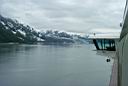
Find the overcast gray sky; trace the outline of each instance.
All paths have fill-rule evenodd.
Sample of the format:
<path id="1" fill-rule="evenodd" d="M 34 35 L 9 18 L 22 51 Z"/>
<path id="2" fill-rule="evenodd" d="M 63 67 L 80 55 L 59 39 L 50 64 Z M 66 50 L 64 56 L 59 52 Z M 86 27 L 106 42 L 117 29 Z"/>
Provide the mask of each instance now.
<path id="1" fill-rule="evenodd" d="M 0 0 L 0 14 L 2 14 L 4 16 L 16 19 L 21 22 L 29 25 L 37 29 L 43 30 L 46 29 L 53 29 L 71 31 L 76 32 L 80 32 L 85 33 L 89 31 L 99 31 L 103 32 L 114 31 L 119 31 L 120 29 L 119 24 L 122 20 L 123 13 L 125 5 L 125 0 Z"/>

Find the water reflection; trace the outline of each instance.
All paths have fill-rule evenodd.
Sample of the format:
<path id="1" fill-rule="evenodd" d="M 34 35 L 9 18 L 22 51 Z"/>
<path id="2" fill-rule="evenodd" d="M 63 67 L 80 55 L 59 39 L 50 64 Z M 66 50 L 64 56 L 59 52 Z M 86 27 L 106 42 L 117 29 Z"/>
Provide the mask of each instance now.
<path id="1" fill-rule="evenodd" d="M 111 63 L 105 63 L 104 60 L 105 60 L 104 56 L 98 56 L 95 51 L 92 51 L 92 46 L 88 45 L 30 45 L 10 44 L 1 44 L 0 47 L 0 86 L 108 86 L 111 73 Z"/>
<path id="2" fill-rule="evenodd" d="M 24 53 L 33 49 L 34 48 L 38 47 L 37 46 L 31 45 L 32 46 L 28 45 L 27 47 L 27 45 L 13 44 L 0 44 L 0 63 L 3 62 L 9 61 L 9 59 L 17 59 L 18 55 L 20 54 L 18 53 Z M 6 58 L 5 59 L 5 57 L 6 57 Z"/>
<path id="3" fill-rule="evenodd" d="M 112 59 L 116 59 L 116 52 L 114 51 L 107 51 L 101 50 L 103 51 L 99 50 L 96 50 L 97 54 L 98 55 L 107 57 Z"/>
<path id="4" fill-rule="evenodd" d="M 30 48 L 34 48 L 33 44 L 32 46 L 28 45 L 30 46 L 25 45 L 13 44 L 0 44 L 0 55 L 3 54 L 10 53 L 14 53 L 18 51 L 26 51 L 32 49 Z"/>

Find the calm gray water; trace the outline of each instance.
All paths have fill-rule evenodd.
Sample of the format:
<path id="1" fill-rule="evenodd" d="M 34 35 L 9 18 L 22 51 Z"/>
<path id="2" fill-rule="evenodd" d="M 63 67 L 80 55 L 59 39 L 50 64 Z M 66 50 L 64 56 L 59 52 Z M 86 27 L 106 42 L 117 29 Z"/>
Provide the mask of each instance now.
<path id="1" fill-rule="evenodd" d="M 109 84 L 110 79 L 112 62 L 108 63 L 106 61 L 106 57 L 102 56 L 96 55 L 96 51 L 93 51 L 94 47 L 91 45 L 28 45 L 4 44 L 0 44 L 0 86 L 108 86 Z"/>

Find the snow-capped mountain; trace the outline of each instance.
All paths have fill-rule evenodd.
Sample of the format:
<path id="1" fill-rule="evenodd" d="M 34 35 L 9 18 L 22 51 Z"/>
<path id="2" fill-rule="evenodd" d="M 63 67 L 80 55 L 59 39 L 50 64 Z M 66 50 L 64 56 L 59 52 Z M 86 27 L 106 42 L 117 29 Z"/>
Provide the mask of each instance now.
<path id="1" fill-rule="evenodd" d="M 65 43 L 65 42 L 68 43 L 74 43 L 79 41 L 80 42 L 84 42 L 82 41 L 86 40 L 86 38 L 76 34 L 71 34 L 67 32 L 54 30 L 40 31 L 38 31 L 34 29 L 27 25 L 26 26 L 20 23 L 16 20 L 13 20 L 9 18 L 6 18 L 0 15 L 0 42 L 11 42 L 26 43 L 40 42 L 50 42 Z"/>
<path id="2" fill-rule="evenodd" d="M 32 28 L 27 25 L 27 26 L 24 25 L 20 23 L 16 20 L 13 20 L 9 18 L 6 18 L 0 15 L 0 42 L 21 42 L 25 43 L 30 42 L 35 42 L 39 40 L 43 40 L 44 39 L 40 39 L 38 36 L 38 33 Z"/>

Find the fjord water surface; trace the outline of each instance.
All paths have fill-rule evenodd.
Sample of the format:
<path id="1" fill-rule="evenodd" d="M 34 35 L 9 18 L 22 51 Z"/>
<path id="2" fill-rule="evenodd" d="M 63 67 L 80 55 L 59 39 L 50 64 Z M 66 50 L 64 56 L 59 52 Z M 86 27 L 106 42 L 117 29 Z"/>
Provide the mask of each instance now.
<path id="1" fill-rule="evenodd" d="M 94 46 L 92 45 L 46 45 L 39 45 L 11 44 L 0 44 L 0 86 L 108 86 L 109 84 L 110 79 L 112 62 L 108 63 L 106 61 L 106 57 L 102 56 L 96 55 L 96 51 L 92 51 L 94 50 Z"/>

